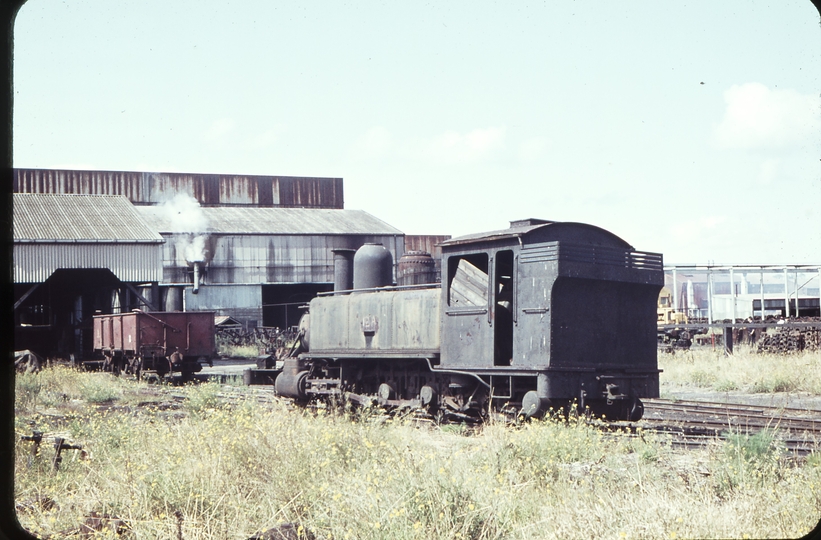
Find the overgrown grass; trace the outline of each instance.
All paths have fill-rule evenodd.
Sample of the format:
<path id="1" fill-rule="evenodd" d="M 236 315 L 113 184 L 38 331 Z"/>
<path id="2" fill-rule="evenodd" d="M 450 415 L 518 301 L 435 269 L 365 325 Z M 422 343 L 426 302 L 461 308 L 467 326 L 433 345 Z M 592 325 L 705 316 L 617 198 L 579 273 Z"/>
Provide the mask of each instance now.
<path id="1" fill-rule="evenodd" d="M 752 352 L 747 346 L 736 347 L 734 355 L 725 356 L 721 348 L 695 348 L 689 351 L 672 354 L 659 353 L 659 367 L 664 370 L 661 376 L 662 384 L 673 385 L 687 385 L 719 391 L 737 391 L 753 393 L 792 392 L 805 392 L 821 396 L 821 351 L 809 352 L 787 355 L 759 354 Z"/>
<path id="2" fill-rule="evenodd" d="M 637 437 L 602 431 L 582 421 L 535 421 L 516 428 L 492 423 L 474 431 L 418 425 L 368 411 L 300 410 L 283 401 L 263 405 L 254 400 L 249 389 L 233 389 L 212 384 L 172 389 L 183 397 L 177 409 L 160 404 L 124 409 L 82 401 L 82 406 L 61 406 L 61 416 L 38 416 L 41 405 L 25 404 L 48 390 L 80 396 L 86 380 L 109 380 L 99 374 L 60 372 L 18 377 L 18 433 L 29 434 L 33 426 L 45 432 L 62 430 L 90 453 L 87 461 L 68 453 L 59 471 L 50 470 L 51 451 L 45 444 L 39 457 L 30 460 L 28 442 L 17 448 L 17 501 L 30 501 L 46 495 L 57 503 L 53 508 L 29 504 L 17 514 L 25 527 L 37 533 L 63 536 L 93 511 L 126 518 L 137 538 L 176 538 L 179 518 L 183 539 L 241 539 L 288 521 L 322 539 L 513 538 L 576 538 L 797 537 L 809 531 L 818 520 L 821 503 L 821 459 L 814 455 L 803 464 L 786 460 L 769 433 L 750 438 L 735 434 L 707 449 L 683 452 L 672 447 L 664 436 L 644 432 Z M 130 393 L 146 390 L 138 384 L 115 400 L 114 405 L 138 401 Z M 219 395 L 230 391 L 250 397 L 226 400 Z"/>
<path id="3" fill-rule="evenodd" d="M 58 366 L 33 373 L 17 376 L 16 389 L 16 400 L 19 407 L 27 411 L 33 411 L 56 407 L 74 401 L 81 401 L 89 403 L 101 403 L 112 402 L 122 398 L 127 388 L 133 392 L 136 383 L 119 378 L 107 373 L 85 373 L 74 369 Z"/>

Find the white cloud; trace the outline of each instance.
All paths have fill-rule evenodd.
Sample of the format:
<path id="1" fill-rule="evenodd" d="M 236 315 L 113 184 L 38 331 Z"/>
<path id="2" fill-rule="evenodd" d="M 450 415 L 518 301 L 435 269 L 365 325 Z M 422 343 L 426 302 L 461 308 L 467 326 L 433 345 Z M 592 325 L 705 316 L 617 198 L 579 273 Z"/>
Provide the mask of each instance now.
<path id="1" fill-rule="evenodd" d="M 206 141 L 214 141 L 233 131 L 235 128 L 235 123 L 233 119 L 227 118 L 222 118 L 214 121 L 206 131 L 202 133 L 202 139 Z"/>
<path id="2" fill-rule="evenodd" d="M 742 85 L 734 85 L 723 93 L 727 107 L 721 123 L 715 126 L 713 135 L 715 144 L 720 147 L 729 148 L 765 148 L 784 147 L 801 142 L 808 136 L 821 130 L 821 99 L 813 95 L 801 94 L 793 90 L 771 89 L 760 83 L 746 83 Z"/>
<path id="3" fill-rule="evenodd" d="M 677 240 L 688 241 L 690 242 L 695 241 L 704 235 L 711 232 L 715 233 L 718 226 L 724 224 L 727 220 L 727 216 L 705 216 L 684 221 L 680 221 L 671 227 L 670 231 Z"/>
<path id="4" fill-rule="evenodd" d="M 465 133 L 449 130 L 432 137 L 409 140 L 396 140 L 388 130 L 379 126 L 371 128 L 354 142 L 351 153 L 356 158 L 364 160 L 379 159 L 388 156 L 399 157 L 406 160 L 431 162 L 436 164 L 449 163 L 475 163 L 494 158 L 504 149 L 506 132 L 505 128 L 493 127 L 473 130 Z"/>
<path id="5" fill-rule="evenodd" d="M 420 151 L 428 159 L 439 162 L 458 163 L 466 163 L 486 160 L 496 156 L 504 147 L 506 131 L 504 127 L 491 127 L 482 129 L 476 129 L 464 134 L 454 131 L 447 131 L 429 140 L 422 141 Z"/>
<path id="6" fill-rule="evenodd" d="M 280 138 L 280 132 L 277 130 L 271 129 L 273 130 L 268 130 L 253 137 L 252 136 L 248 142 L 249 146 L 254 149 L 272 147 Z"/>
<path id="7" fill-rule="evenodd" d="M 360 159 L 372 159 L 379 158 L 387 154 L 391 150 L 393 143 L 391 134 L 384 128 L 380 126 L 376 126 L 371 128 L 362 136 L 357 139 L 353 146 L 353 151 L 354 156 Z"/>
<path id="8" fill-rule="evenodd" d="M 543 157 L 551 145 L 550 139 L 545 137 L 536 137 L 525 140 L 519 147 L 519 158 L 524 161 L 534 161 Z"/>
<path id="9" fill-rule="evenodd" d="M 758 178 L 758 183 L 764 185 L 771 184 L 774 178 L 778 177 L 780 160 L 771 158 L 762 162 L 760 166 Z"/>

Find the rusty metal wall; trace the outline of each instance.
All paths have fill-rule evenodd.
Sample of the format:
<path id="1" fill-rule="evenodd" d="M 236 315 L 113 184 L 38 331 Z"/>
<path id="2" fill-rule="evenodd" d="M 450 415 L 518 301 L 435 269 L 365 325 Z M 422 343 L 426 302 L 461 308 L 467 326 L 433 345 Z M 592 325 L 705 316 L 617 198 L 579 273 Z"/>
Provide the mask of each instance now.
<path id="1" fill-rule="evenodd" d="M 229 315 L 242 323 L 246 323 L 250 321 L 256 321 L 255 325 L 261 325 L 263 320 L 262 297 L 262 289 L 260 285 L 221 285 L 202 286 L 196 296 L 189 287 L 184 291 L 184 306 L 186 311 L 193 311 L 202 310 L 213 311 L 220 315 Z"/>
<path id="2" fill-rule="evenodd" d="M 95 171 L 32 169 L 14 169 L 13 189 L 14 193 L 31 193 L 125 195 L 134 204 L 158 204 L 180 192 L 189 193 L 204 206 L 227 205 L 273 206 L 340 209 L 344 206 L 342 178 L 171 173 L 115 171 Z"/>
<path id="3" fill-rule="evenodd" d="M 441 274 L 442 252 L 441 248 L 436 245 L 452 238 L 451 235 L 405 235 L 405 252 L 412 251 L 424 251 L 431 254 L 433 258 L 435 267 L 435 281 L 441 281 Z"/>
<path id="4" fill-rule="evenodd" d="M 368 242 L 382 243 L 391 253 L 395 262 L 404 250 L 404 239 L 401 235 L 230 235 L 210 234 L 206 240 L 207 255 L 203 271 L 203 287 L 213 284 L 333 283 L 333 249 L 342 248 L 355 249 Z M 163 249 L 163 283 L 190 283 L 192 270 L 181 255 L 174 235 L 162 234 L 166 239 Z"/>
<path id="5" fill-rule="evenodd" d="M 44 283 L 57 268 L 85 269 L 108 268 L 123 282 L 149 282 L 162 280 L 162 244 L 137 243 L 133 244 L 93 243 L 71 243 L 55 244 L 39 243 L 15 243 L 13 250 L 14 283 Z"/>
<path id="6" fill-rule="evenodd" d="M 405 247 L 406 251 L 410 251 L 414 250 L 419 251 L 424 251 L 429 253 L 437 260 L 441 259 L 441 248 L 436 245 L 447 240 L 451 239 L 451 235 L 405 235 Z"/>

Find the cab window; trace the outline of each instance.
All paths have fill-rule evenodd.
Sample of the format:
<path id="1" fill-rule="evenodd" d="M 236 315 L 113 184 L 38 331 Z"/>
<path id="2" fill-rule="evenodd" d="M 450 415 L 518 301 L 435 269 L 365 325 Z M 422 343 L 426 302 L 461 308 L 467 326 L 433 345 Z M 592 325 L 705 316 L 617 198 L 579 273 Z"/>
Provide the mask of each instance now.
<path id="1" fill-rule="evenodd" d="M 486 307 L 488 303 L 488 255 L 484 253 L 449 257 L 448 262 L 448 305 L 452 307 Z"/>

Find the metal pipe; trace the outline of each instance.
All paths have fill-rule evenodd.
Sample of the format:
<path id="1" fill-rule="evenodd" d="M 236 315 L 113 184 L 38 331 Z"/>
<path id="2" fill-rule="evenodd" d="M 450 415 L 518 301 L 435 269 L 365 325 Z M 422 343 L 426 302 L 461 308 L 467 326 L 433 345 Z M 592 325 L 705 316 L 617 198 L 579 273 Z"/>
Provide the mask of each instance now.
<path id="1" fill-rule="evenodd" d="M 672 300 L 674 313 L 678 313 L 678 302 L 677 279 L 677 273 L 675 268 L 673 268 L 672 273 L 672 278 L 673 296 Z"/>
<path id="2" fill-rule="evenodd" d="M 343 291 L 347 291 L 353 289 L 353 259 L 356 249 L 339 248 L 331 250 L 333 254 L 334 270 L 334 292 Z"/>
<path id="3" fill-rule="evenodd" d="M 192 292 L 194 294 L 198 294 L 200 281 L 200 273 L 199 262 L 194 262 L 193 278 L 194 282 Z"/>
<path id="4" fill-rule="evenodd" d="M 713 284 L 712 271 L 711 267 L 708 267 L 708 292 L 707 296 L 708 300 L 708 322 L 713 323 Z"/>
<path id="5" fill-rule="evenodd" d="M 788 270 L 785 266 L 783 270 L 784 274 L 784 288 L 785 310 L 785 318 L 789 318 L 790 314 L 789 303 L 789 297 L 788 274 Z"/>

